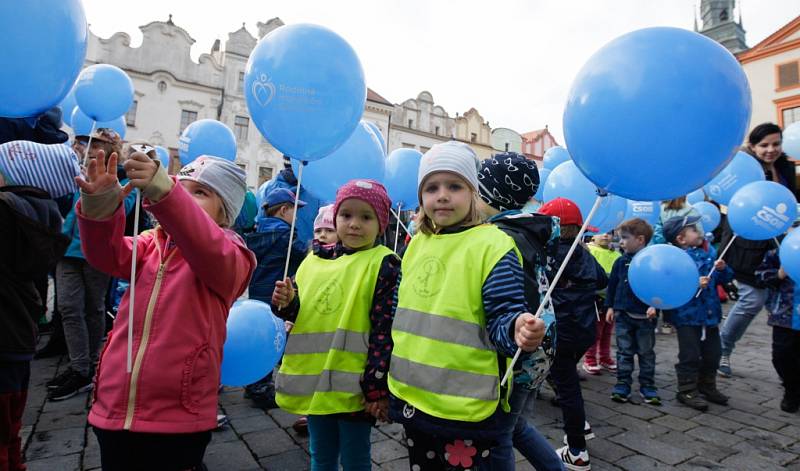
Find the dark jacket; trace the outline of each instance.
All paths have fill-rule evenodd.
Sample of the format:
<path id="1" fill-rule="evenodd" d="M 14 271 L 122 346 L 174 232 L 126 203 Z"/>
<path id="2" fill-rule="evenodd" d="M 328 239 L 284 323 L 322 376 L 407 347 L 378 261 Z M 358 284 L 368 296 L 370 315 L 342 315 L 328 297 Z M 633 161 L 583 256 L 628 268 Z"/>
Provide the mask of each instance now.
<path id="1" fill-rule="evenodd" d="M 35 350 L 37 329 L 36 322 L 41 313 L 44 302 L 40 297 L 34 283 L 47 275 L 63 255 L 69 242 L 68 238 L 61 234 L 61 218 L 56 204 L 45 191 L 31 187 L 7 186 L 0 189 L 0 327 L 0 361 L 22 361 L 31 359 Z"/>
<path id="2" fill-rule="evenodd" d="M 729 266 L 723 271 L 713 271 L 708 287 L 702 290 L 699 297 L 694 297 L 686 304 L 676 309 L 671 311 L 672 324 L 677 327 L 686 326 L 717 326 L 721 320 L 722 310 L 720 301 L 716 289 L 716 285 L 730 282 L 733 278 L 733 272 Z M 710 245 L 707 249 L 699 247 L 686 250 L 697 266 L 700 276 L 706 276 L 712 269 L 717 256 L 716 250 Z"/>
<path id="3" fill-rule="evenodd" d="M 774 166 L 775 170 L 778 175 L 778 182 L 785 186 L 798 198 L 798 192 L 796 178 L 796 172 L 794 163 L 789 160 L 788 156 L 784 153 L 774 162 Z M 774 181 L 773 176 L 771 171 L 765 170 L 765 176 L 767 181 Z"/>
<path id="4" fill-rule="evenodd" d="M 774 240 L 755 241 L 737 237 L 733 242 L 727 253 L 725 254 L 724 259 L 733 272 L 736 280 L 758 288 L 764 288 L 763 284 L 758 279 L 755 273 L 756 270 L 761 263 L 767 251 L 776 247 Z M 724 250 L 734 235 L 727 220 L 727 217 L 723 216 L 720 226 L 722 229 L 722 234 L 719 245 L 720 250 Z"/>
<path id="5" fill-rule="evenodd" d="M 781 266 L 777 248 L 767 252 L 763 261 L 756 271 L 756 275 L 759 279 L 768 289 L 768 295 L 765 307 L 768 312 L 768 325 L 800 331 L 800 311 L 796 302 L 800 301 L 800 295 L 797 295 L 798 285 L 789 277 L 780 280 L 778 273 Z"/>
<path id="6" fill-rule="evenodd" d="M 324 205 L 320 199 L 312 193 L 308 191 L 307 187 L 301 185 L 298 196 L 300 200 L 306 202 L 306 205 L 297 209 L 297 217 L 295 225 L 299 239 L 308 247 L 313 239 L 314 221 L 318 213 L 320 207 Z M 280 188 L 286 188 L 297 194 L 297 180 L 292 169 L 284 169 L 268 182 L 266 187 L 263 192 L 263 195 L 269 194 L 272 190 Z M 259 223 L 267 217 L 262 207 L 259 212 L 255 222 Z"/>
<path id="7" fill-rule="evenodd" d="M 280 218 L 272 217 L 267 217 L 259 221 L 256 233 L 245 234 L 245 240 L 247 247 L 256 254 L 257 264 L 249 285 L 249 297 L 270 304 L 276 281 L 281 280 L 283 276 L 289 244 L 290 224 Z M 308 251 L 308 244 L 295 236 L 292 245 L 288 275 L 293 277 Z"/>
<path id="8" fill-rule="evenodd" d="M 631 288 L 628 278 L 629 267 L 634 255 L 625 253 L 615 261 L 609 276 L 605 305 L 606 309 L 612 308 L 616 311 L 624 311 L 628 313 L 640 314 L 644 315 L 649 307 L 636 296 Z"/>
<path id="9" fill-rule="evenodd" d="M 36 118 L 0 118 L 0 144 L 17 140 L 22 140 L 35 142 L 43 144 L 57 144 L 66 142 L 69 139 L 68 134 L 60 130 L 62 123 L 62 113 L 59 107 L 55 107 Z"/>
<path id="10" fill-rule="evenodd" d="M 596 322 L 598 315 L 595 300 L 597 291 L 606 288 L 608 282 L 608 278 L 603 268 L 589 252 L 583 246 L 579 244 L 568 262 L 552 296 L 553 305 L 556 315 L 558 345 L 567 348 L 571 346 L 581 346 L 587 343 L 586 348 L 593 342 Z M 573 240 L 562 239 L 559 244 L 554 266 L 550 267 L 548 278 L 551 282 L 567 254 Z"/>

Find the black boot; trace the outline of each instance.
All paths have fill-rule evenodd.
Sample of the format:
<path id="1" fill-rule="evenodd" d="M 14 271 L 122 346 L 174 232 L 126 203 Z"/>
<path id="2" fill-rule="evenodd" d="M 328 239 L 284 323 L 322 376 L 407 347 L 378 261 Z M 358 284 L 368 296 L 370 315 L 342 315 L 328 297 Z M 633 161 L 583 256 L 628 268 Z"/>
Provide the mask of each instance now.
<path id="1" fill-rule="evenodd" d="M 694 381 L 684 381 L 679 382 L 678 391 L 676 395 L 677 400 L 683 404 L 700 411 L 703 412 L 707 411 L 708 407 L 708 403 L 700 395 L 697 389 L 697 383 Z"/>
<path id="2" fill-rule="evenodd" d="M 701 377 L 698 382 L 698 390 L 701 395 L 705 397 L 706 400 L 712 403 L 722 405 L 727 405 L 729 398 L 718 390 L 716 384 L 716 377 L 713 375 L 709 377 Z"/>
<path id="3" fill-rule="evenodd" d="M 794 394 L 790 394 L 789 392 L 785 392 L 782 400 L 780 404 L 780 407 L 782 411 L 790 413 L 794 413 L 800 410 L 800 395 Z"/>

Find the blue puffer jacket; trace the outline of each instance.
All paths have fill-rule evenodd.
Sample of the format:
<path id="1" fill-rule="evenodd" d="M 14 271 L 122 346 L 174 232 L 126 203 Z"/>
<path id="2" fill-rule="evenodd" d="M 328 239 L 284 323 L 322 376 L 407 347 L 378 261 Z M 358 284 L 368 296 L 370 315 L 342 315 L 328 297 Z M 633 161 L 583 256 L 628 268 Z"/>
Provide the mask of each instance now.
<path id="1" fill-rule="evenodd" d="M 295 223 L 298 238 L 308 247 L 313 239 L 314 221 L 322 204 L 319 198 L 312 194 L 303 185 L 300 190 L 299 199 L 307 203 L 304 207 L 298 208 L 297 215 L 297 219 Z M 297 193 L 297 181 L 292 171 L 288 169 L 279 172 L 277 176 L 267 183 L 266 190 L 262 193 L 265 195 L 274 189 L 285 188 L 293 192 Z M 263 208 L 259 208 L 259 212 L 256 218 L 257 223 L 266 218 Z"/>
<path id="2" fill-rule="evenodd" d="M 770 250 L 766 254 L 762 263 L 756 270 L 755 275 L 768 289 L 768 297 L 765 306 L 768 312 L 768 325 L 800 331 L 800 303 L 800 288 L 791 278 L 787 277 L 781 280 L 778 275 L 781 266 L 777 250 Z"/>
<path id="3" fill-rule="evenodd" d="M 729 266 L 722 271 L 715 270 L 712 274 L 707 288 L 703 289 L 699 297 L 694 297 L 686 304 L 672 312 L 672 322 L 674 326 L 717 326 L 721 320 L 722 311 L 721 304 L 716 289 L 716 285 L 728 283 L 733 280 L 733 271 Z M 712 245 L 707 248 L 700 247 L 686 249 L 698 268 L 700 276 L 706 276 L 711 270 L 718 255 Z"/>
<path id="4" fill-rule="evenodd" d="M 250 282 L 248 294 L 250 298 L 262 301 L 270 304 L 276 281 L 282 280 L 289 243 L 289 237 L 291 228 L 290 224 L 280 218 L 272 217 L 266 217 L 258 222 L 256 232 L 244 235 L 247 246 L 256 255 L 257 263 Z M 308 251 L 308 244 L 296 237 L 293 240 L 288 275 L 293 277 Z"/>

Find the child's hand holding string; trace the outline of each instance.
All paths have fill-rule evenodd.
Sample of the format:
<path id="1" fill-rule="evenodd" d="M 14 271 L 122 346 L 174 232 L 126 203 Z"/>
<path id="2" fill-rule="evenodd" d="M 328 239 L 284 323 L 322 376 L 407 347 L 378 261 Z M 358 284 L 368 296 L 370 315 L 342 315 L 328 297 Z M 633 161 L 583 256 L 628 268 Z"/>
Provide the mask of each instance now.
<path id="1" fill-rule="evenodd" d="M 129 181 L 123 189 L 125 195 L 129 194 L 133 188 L 138 188 L 143 191 L 152 181 L 158 170 L 158 164 L 145 154 L 141 152 L 134 152 L 129 156 L 128 160 L 123 164 Z"/>
<path id="2" fill-rule="evenodd" d="M 388 403 L 388 399 L 384 398 L 374 402 L 366 402 L 365 409 L 368 413 L 380 421 L 389 422 L 388 411 L 389 404 Z"/>
<path id="3" fill-rule="evenodd" d="M 272 297 L 272 304 L 283 307 L 287 306 L 291 303 L 295 296 L 293 285 L 291 279 L 288 277 L 281 281 L 276 281 L 275 288 Z"/>
<path id="4" fill-rule="evenodd" d="M 523 351 L 530 352 L 536 350 L 542 342 L 545 331 L 545 326 L 543 321 L 530 313 L 525 313 L 517 317 L 515 322 L 514 337 L 515 342 Z"/>

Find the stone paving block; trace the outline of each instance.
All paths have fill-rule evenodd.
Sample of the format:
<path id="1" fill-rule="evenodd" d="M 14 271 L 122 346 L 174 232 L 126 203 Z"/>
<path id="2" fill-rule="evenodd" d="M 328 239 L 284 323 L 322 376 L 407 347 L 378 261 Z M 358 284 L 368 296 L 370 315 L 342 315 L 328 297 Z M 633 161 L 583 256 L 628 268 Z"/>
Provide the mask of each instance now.
<path id="1" fill-rule="evenodd" d="M 608 398 L 607 404 L 600 404 L 589 402 L 585 403 L 585 407 L 584 408 L 588 417 L 592 417 L 594 419 L 606 420 L 620 412 L 612 407 L 607 407 L 616 404 Z"/>
<path id="2" fill-rule="evenodd" d="M 604 460 L 595 458 L 595 456 L 591 455 L 590 458 L 592 469 L 594 471 L 621 471 L 621 468 L 605 461 Z"/>
<path id="3" fill-rule="evenodd" d="M 371 429 L 370 438 L 370 443 L 374 443 L 385 440 L 390 439 L 390 437 L 380 431 L 378 427 L 374 427 Z"/>
<path id="4" fill-rule="evenodd" d="M 672 470 L 672 467 L 663 464 L 650 457 L 641 455 L 635 455 L 625 458 L 614 464 L 626 471 L 658 470 L 661 471 Z"/>
<path id="5" fill-rule="evenodd" d="M 28 441 L 32 432 L 34 426 L 28 425 L 25 426 L 21 427 L 20 433 L 21 443 L 23 448 L 24 448 Z"/>
<path id="6" fill-rule="evenodd" d="M 752 442 L 757 442 L 771 448 L 784 448 L 800 439 L 800 435 L 796 435 L 793 437 L 784 435 L 780 433 L 770 432 L 750 427 L 746 427 L 736 432 L 735 434 L 743 437 Z"/>
<path id="7" fill-rule="evenodd" d="M 662 413 L 666 415 L 670 415 L 689 420 L 701 415 L 702 413 L 696 410 L 683 405 L 676 401 L 673 396 L 667 398 L 662 394 L 662 406 L 659 408 Z"/>
<path id="8" fill-rule="evenodd" d="M 696 423 L 723 431 L 731 433 L 741 429 L 745 426 L 739 422 L 733 421 L 717 415 L 709 414 L 702 414 L 692 419 Z"/>
<path id="9" fill-rule="evenodd" d="M 300 445 L 305 449 L 309 448 L 306 446 L 309 442 L 309 435 L 307 434 L 299 435 L 294 429 L 290 427 L 291 428 L 283 429 L 285 433 L 287 433 L 294 442 Z"/>
<path id="10" fill-rule="evenodd" d="M 669 431 L 669 429 L 660 425 L 644 421 L 634 417 L 620 414 L 607 420 L 609 424 L 622 428 L 629 431 L 634 431 L 646 437 L 653 438 Z"/>
<path id="11" fill-rule="evenodd" d="M 305 471 L 310 469 L 310 456 L 300 449 L 287 452 L 281 454 L 268 457 L 259 460 L 263 467 L 270 471 Z"/>
<path id="12" fill-rule="evenodd" d="M 286 428 L 291 426 L 300 416 L 295 414 L 292 414 L 281 409 L 271 409 L 268 413 L 278 424 L 282 428 Z"/>
<path id="13" fill-rule="evenodd" d="M 670 465 L 674 465 L 687 460 L 695 455 L 684 448 L 676 447 L 663 443 L 658 440 L 653 440 L 646 437 L 639 433 L 633 432 L 627 432 L 608 439 L 646 456 Z"/>
<path id="14" fill-rule="evenodd" d="M 75 427 L 85 427 L 87 423 L 87 413 L 83 412 L 73 413 L 49 412 L 41 414 L 36 429 L 38 431 L 45 431 L 56 430 Z"/>
<path id="15" fill-rule="evenodd" d="M 605 422 L 591 421 L 592 430 L 598 438 L 608 438 L 612 436 L 616 435 L 625 431 L 624 429 L 609 424 Z"/>
<path id="16" fill-rule="evenodd" d="M 675 467 L 676 470 L 685 471 L 722 470 L 727 468 L 718 462 L 707 458 L 697 457 Z"/>
<path id="17" fill-rule="evenodd" d="M 246 418 L 260 416 L 268 416 L 261 408 L 254 407 L 250 404 L 243 403 L 241 404 L 223 406 L 224 413 L 232 420 L 238 418 Z"/>
<path id="18" fill-rule="evenodd" d="M 26 451 L 27 459 L 33 460 L 68 455 L 74 453 L 78 453 L 84 448 L 84 435 L 85 431 L 83 427 L 75 427 L 71 428 L 44 432 L 35 432 Z"/>
<path id="19" fill-rule="evenodd" d="M 102 466 L 101 465 L 100 448 L 96 436 L 91 430 L 87 430 L 86 441 L 86 445 L 84 449 L 84 454 L 82 463 L 83 469 L 88 469 Z"/>
<path id="20" fill-rule="evenodd" d="M 76 471 L 80 470 L 80 453 L 73 453 L 73 454 L 29 461 L 25 463 L 28 471 Z"/>
<path id="21" fill-rule="evenodd" d="M 276 455 L 289 451 L 299 449 L 299 447 L 290 436 L 280 429 L 276 429 L 265 432 L 257 432 L 245 434 L 241 436 L 242 440 L 246 443 L 249 449 L 259 458 Z"/>
<path id="22" fill-rule="evenodd" d="M 45 401 L 42 410 L 44 412 L 49 412 L 65 414 L 78 413 L 82 412 L 86 413 L 88 410 L 87 405 L 88 392 L 86 393 L 80 393 L 73 397 L 65 400 L 55 402 L 51 401 Z"/>
<path id="23" fill-rule="evenodd" d="M 279 427 L 271 417 L 262 413 L 258 415 L 246 417 L 230 418 L 229 427 L 233 428 L 237 434 L 241 435 L 257 431 L 264 431 L 262 432 L 277 430 Z"/>
<path id="24" fill-rule="evenodd" d="M 739 453 L 723 460 L 721 463 L 726 469 L 747 471 L 751 470 L 758 471 L 773 471 L 782 470 L 783 467 L 756 454 L 743 453 Z"/>
<path id="25" fill-rule="evenodd" d="M 720 445 L 730 447 L 743 440 L 743 437 L 708 427 L 700 426 L 685 433 L 689 435 L 703 441 Z"/>
<path id="26" fill-rule="evenodd" d="M 651 423 L 664 426 L 674 430 L 681 431 L 686 431 L 698 426 L 699 425 L 695 422 L 677 417 L 668 415 L 663 415 L 665 416 L 658 417 L 652 420 Z"/>
<path id="27" fill-rule="evenodd" d="M 717 443 L 699 440 L 683 432 L 672 431 L 658 437 L 658 441 L 677 447 L 684 448 L 692 452 L 699 457 L 714 461 L 719 461 L 737 452 L 733 449 Z"/>
<path id="28" fill-rule="evenodd" d="M 383 433 L 389 437 L 395 440 L 401 441 L 405 442 L 405 434 L 403 426 L 400 424 L 394 423 L 389 424 L 383 424 L 379 425 L 378 429 Z"/>
<path id="29" fill-rule="evenodd" d="M 744 454 L 756 455 L 780 465 L 788 464 L 796 459 L 796 455 L 785 448 L 775 447 L 773 443 L 763 442 L 756 440 L 746 440 L 734 446 L 733 448 L 740 451 Z"/>
<path id="30" fill-rule="evenodd" d="M 800 426 L 796 425 L 788 425 L 776 431 L 779 433 L 789 437 L 794 437 L 796 441 L 800 439 Z M 795 419 L 794 422 L 800 423 L 800 420 Z"/>
<path id="31" fill-rule="evenodd" d="M 764 417 L 751 414 L 734 409 L 730 409 L 721 416 L 747 425 L 753 426 L 767 430 L 774 431 L 778 430 L 784 426 L 785 424 L 772 419 L 768 419 Z"/>
<path id="32" fill-rule="evenodd" d="M 590 456 L 590 460 L 594 463 L 596 457 L 612 463 L 618 461 L 623 458 L 631 455 L 635 453 L 629 449 L 619 445 L 605 438 L 598 437 L 592 440 L 587 441 L 587 446 Z"/>
<path id="33" fill-rule="evenodd" d="M 234 430 L 230 425 L 226 425 L 221 429 L 215 429 L 212 433 L 212 439 L 211 444 L 220 443 L 239 440 L 239 438 L 236 434 Z"/>
<path id="34" fill-rule="evenodd" d="M 399 459 L 379 465 L 379 469 L 386 471 L 408 471 L 410 467 L 409 463 L 407 458 Z"/>
<path id="35" fill-rule="evenodd" d="M 372 444 L 371 452 L 372 460 L 380 464 L 390 462 L 402 458 L 407 457 L 408 453 L 406 448 L 398 442 L 394 440 L 386 440 Z"/>
<path id="36" fill-rule="evenodd" d="M 205 453 L 203 462 L 210 471 L 226 471 L 230 470 L 245 471 L 253 471 L 262 469 L 262 468 L 242 441 L 235 441 L 235 442 L 215 443 L 210 444 Z"/>

